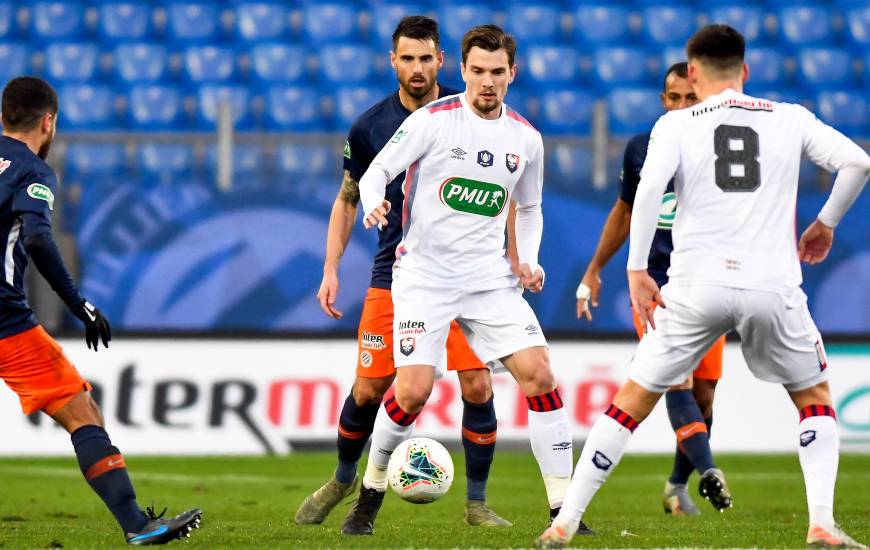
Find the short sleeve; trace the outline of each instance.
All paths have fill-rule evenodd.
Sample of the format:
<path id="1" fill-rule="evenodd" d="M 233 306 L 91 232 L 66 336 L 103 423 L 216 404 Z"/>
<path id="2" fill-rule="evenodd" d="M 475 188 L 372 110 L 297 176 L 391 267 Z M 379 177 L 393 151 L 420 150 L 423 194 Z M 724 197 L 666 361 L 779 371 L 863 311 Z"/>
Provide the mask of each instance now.
<path id="1" fill-rule="evenodd" d="M 16 192 L 13 198 L 12 205 L 13 212 L 20 213 L 28 212 L 40 214 L 50 220 L 51 212 L 54 208 L 55 194 L 57 187 L 57 179 L 53 172 L 47 169 L 38 169 L 25 175 L 20 188 Z"/>
<path id="2" fill-rule="evenodd" d="M 350 130 L 344 146 L 343 159 L 343 166 L 354 180 L 359 181 L 368 168 L 377 152 L 373 152 L 364 134 L 356 124 Z"/>

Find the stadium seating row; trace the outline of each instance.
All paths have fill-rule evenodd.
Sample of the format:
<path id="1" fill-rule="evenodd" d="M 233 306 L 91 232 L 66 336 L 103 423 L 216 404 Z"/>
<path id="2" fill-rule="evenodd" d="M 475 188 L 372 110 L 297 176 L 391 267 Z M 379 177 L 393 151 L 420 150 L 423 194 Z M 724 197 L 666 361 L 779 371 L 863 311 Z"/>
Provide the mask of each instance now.
<path id="1" fill-rule="evenodd" d="M 203 83 L 244 83 L 256 89 L 280 83 L 321 83 L 326 86 L 373 83 L 393 80 L 386 53 L 362 44 L 330 44 L 314 50 L 298 44 L 278 43 L 258 44 L 241 54 L 228 45 L 207 45 L 189 46 L 177 53 L 159 43 L 130 43 L 119 45 L 107 56 L 98 44 L 91 42 L 51 43 L 34 53 L 23 43 L 0 43 L 0 80 L 5 81 L 19 74 L 40 74 L 57 86 L 68 82 L 105 83 L 120 87 L 143 82 L 180 85 L 192 89 Z M 532 46 L 519 53 L 520 81 L 535 85 L 592 84 L 602 90 L 624 85 L 656 85 L 665 67 L 685 57 L 683 48 L 669 48 L 659 55 L 652 55 L 645 49 L 627 46 L 609 46 L 587 51 L 568 46 Z M 820 47 L 798 49 L 793 57 L 776 48 L 757 47 L 749 50 L 747 56 L 753 83 L 773 87 L 800 87 L 808 92 L 863 85 L 870 89 L 870 49 L 857 59 L 847 49 Z M 456 74 L 456 59 L 451 59 L 447 66 Z"/>
<path id="2" fill-rule="evenodd" d="M 261 95 L 253 95 L 247 87 L 227 85 L 202 85 L 194 96 L 188 97 L 175 87 L 156 84 L 133 85 L 127 94 L 116 94 L 111 87 L 86 84 L 69 84 L 60 88 L 60 109 L 59 124 L 61 129 L 78 131 L 125 129 L 148 131 L 174 130 L 183 131 L 209 130 L 215 128 L 220 104 L 227 102 L 236 129 L 243 131 L 261 129 L 281 132 L 346 131 L 360 113 L 391 92 L 394 88 L 355 86 L 337 87 L 326 96 L 318 87 L 273 85 Z M 589 92 L 568 87 L 531 90 L 516 86 L 509 91 L 508 102 L 523 113 L 545 134 L 589 135 L 596 97 Z M 662 112 L 658 88 L 644 87 L 613 88 L 603 98 L 607 107 L 610 133 L 627 135 L 648 130 Z M 811 98 L 821 117 L 851 136 L 864 137 L 870 134 L 867 94 L 861 90 L 823 90 Z M 798 101 L 800 96 L 779 90 L 766 90 L 755 87 L 747 91 L 776 100 Z"/>
<path id="3" fill-rule="evenodd" d="M 331 41 L 368 39 L 380 46 L 388 42 L 397 20 L 408 13 L 433 13 L 442 22 L 445 44 L 456 44 L 469 26 L 483 22 L 499 21 L 525 43 L 571 41 L 580 44 L 621 43 L 636 41 L 654 45 L 681 44 L 701 23 L 718 21 L 731 23 L 751 41 L 769 41 L 791 46 L 843 43 L 862 51 L 870 44 L 870 6 L 858 0 L 840 0 L 834 3 L 785 0 L 762 2 L 703 2 L 699 5 L 679 0 L 656 2 L 648 0 L 617 2 L 598 0 L 565 1 L 549 0 L 514 1 L 506 5 L 484 1 L 452 0 L 444 2 L 377 0 L 359 4 L 351 0 L 303 0 L 298 3 L 250 0 L 219 2 L 196 0 L 153 2 L 142 0 L 37 0 L 20 9 L 15 2 L 4 0 L 0 4 L 0 38 L 27 36 L 36 41 L 71 40 L 93 37 L 105 42 L 162 39 L 178 42 L 236 40 L 249 42 L 300 39 L 318 45 Z"/>

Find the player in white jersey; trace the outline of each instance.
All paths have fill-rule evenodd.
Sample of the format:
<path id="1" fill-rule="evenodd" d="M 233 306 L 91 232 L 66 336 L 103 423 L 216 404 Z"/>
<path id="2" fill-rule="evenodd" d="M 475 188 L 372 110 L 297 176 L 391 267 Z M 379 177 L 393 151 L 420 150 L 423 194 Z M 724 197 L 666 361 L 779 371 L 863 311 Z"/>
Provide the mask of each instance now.
<path id="1" fill-rule="evenodd" d="M 560 514 L 537 542 L 544 547 L 566 547 L 592 497 L 618 463 L 634 429 L 649 414 L 666 388 L 685 379 L 711 344 L 724 333 L 735 329 L 741 336 L 744 357 L 756 378 L 784 385 L 800 414 L 798 455 L 804 476 L 809 512 L 808 544 L 825 547 L 867 548 L 849 537 L 833 520 L 833 499 L 839 448 L 836 420 L 826 379 L 827 366 L 821 337 L 810 316 L 801 284 L 800 260 L 813 264 L 824 260 L 832 245 L 834 228 L 863 188 L 870 173 L 870 158 L 860 147 L 798 105 L 781 104 L 741 93 L 749 73 L 744 61 L 744 37 L 726 25 L 710 25 L 697 32 L 688 42 L 689 77 L 701 102 L 692 108 L 666 113 L 654 127 L 633 211 L 628 273 L 632 303 L 652 329 L 643 339 L 631 364 L 628 381 L 619 389 L 609 410 L 594 425 L 585 444 Z M 839 172 L 828 201 L 797 243 L 794 218 L 801 153 L 828 170 Z M 673 228 L 674 245 L 668 283 L 660 291 L 646 269 L 663 190 L 673 175 L 680 209 Z M 707 480 L 706 490 L 714 495 L 722 487 L 714 477 Z"/>
<path id="2" fill-rule="evenodd" d="M 397 369 L 395 406 L 377 419 L 363 487 L 385 490 L 387 460 L 397 445 L 409 436 L 412 427 L 407 420 L 421 411 L 433 387 L 451 321 L 457 319 L 476 355 L 492 370 L 509 370 L 528 399 L 531 445 L 545 481 L 552 516 L 559 510 L 570 479 L 572 464 L 572 440 L 569 424 L 549 363 L 547 344 L 535 315 L 522 296 L 523 287 L 535 293 L 543 287 L 544 273 L 537 260 L 542 230 L 541 200 L 544 156 L 542 137 L 526 120 L 502 102 L 515 73 L 515 40 L 493 24 L 472 28 L 462 40 L 462 72 L 466 92 L 436 101 L 410 115 L 359 181 L 366 228 L 386 224 L 390 203 L 384 199 L 385 184 L 406 169 L 403 212 L 403 240 L 399 245 L 393 274 L 394 354 Z M 514 274 L 505 256 L 505 223 L 510 199 L 517 203 L 515 226 L 520 276 Z"/>

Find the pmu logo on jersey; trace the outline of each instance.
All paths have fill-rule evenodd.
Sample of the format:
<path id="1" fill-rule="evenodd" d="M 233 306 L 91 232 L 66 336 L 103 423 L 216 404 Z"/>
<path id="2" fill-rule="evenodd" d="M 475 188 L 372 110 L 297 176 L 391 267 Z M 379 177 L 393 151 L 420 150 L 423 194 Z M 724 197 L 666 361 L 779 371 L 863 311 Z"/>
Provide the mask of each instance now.
<path id="1" fill-rule="evenodd" d="M 27 188 L 27 194 L 33 198 L 38 200 L 42 200 L 47 202 L 50 210 L 53 210 L 54 200 L 53 192 L 45 185 L 38 183 L 32 183 Z"/>
<path id="2" fill-rule="evenodd" d="M 478 151 L 477 163 L 483 167 L 489 167 L 493 165 L 493 160 L 494 158 L 492 153 L 486 150 Z"/>
<path id="3" fill-rule="evenodd" d="M 514 173 L 517 169 L 519 165 L 519 161 L 520 159 L 518 155 L 509 153 L 506 156 L 506 167 L 510 173 Z"/>
<path id="4" fill-rule="evenodd" d="M 457 211 L 489 217 L 496 217 L 501 213 L 507 201 L 508 193 L 502 185 L 457 177 L 445 180 L 441 187 L 439 194 L 443 204 Z"/>
<path id="5" fill-rule="evenodd" d="M 657 225 L 657 229 L 670 230 L 672 229 L 676 214 L 677 202 L 676 194 L 674 192 L 664 193 L 662 200 Z"/>
<path id="6" fill-rule="evenodd" d="M 605 455 L 599 451 L 595 451 L 595 453 L 592 459 L 593 464 L 598 468 L 606 472 L 612 465 L 612 461 Z"/>
<path id="7" fill-rule="evenodd" d="M 4 159 L 0 156 L 0 174 L 1 174 L 11 165 L 11 161 L 9 160 Z"/>
<path id="8" fill-rule="evenodd" d="M 400 350 L 403 355 L 408 356 L 414 352 L 415 348 L 415 337 L 408 337 L 400 339 Z"/>

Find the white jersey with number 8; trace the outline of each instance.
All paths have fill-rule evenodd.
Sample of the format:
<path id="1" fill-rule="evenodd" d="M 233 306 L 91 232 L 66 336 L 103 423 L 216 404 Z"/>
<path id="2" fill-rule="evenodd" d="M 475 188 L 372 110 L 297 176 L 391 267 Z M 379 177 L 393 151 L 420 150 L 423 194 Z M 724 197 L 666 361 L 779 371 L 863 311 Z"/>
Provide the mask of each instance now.
<path id="1" fill-rule="evenodd" d="M 749 96 L 729 89 L 685 110 L 670 111 L 659 119 L 652 132 L 638 193 L 653 193 L 660 198 L 669 179 L 673 176 L 679 206 L 673 229 L 674 247 L 668 274 L 671 282 L 715 284 L 737 288 L 778 291 L 799 286 L 802 279 L 797 253 L 796 230 L 796 206 L 799 169 L 802 154 L 830 172 L 867 157 L 863 150 L 836 130 L 820 122 L 811 112 L 799 105 L 774 102 Z M 638 211 L 635 207 L 628 269 L 645 269 L 655 225 L 645 220 L 659 213 Z M 826 222 L 824 209 L 819 219 Z"/>

